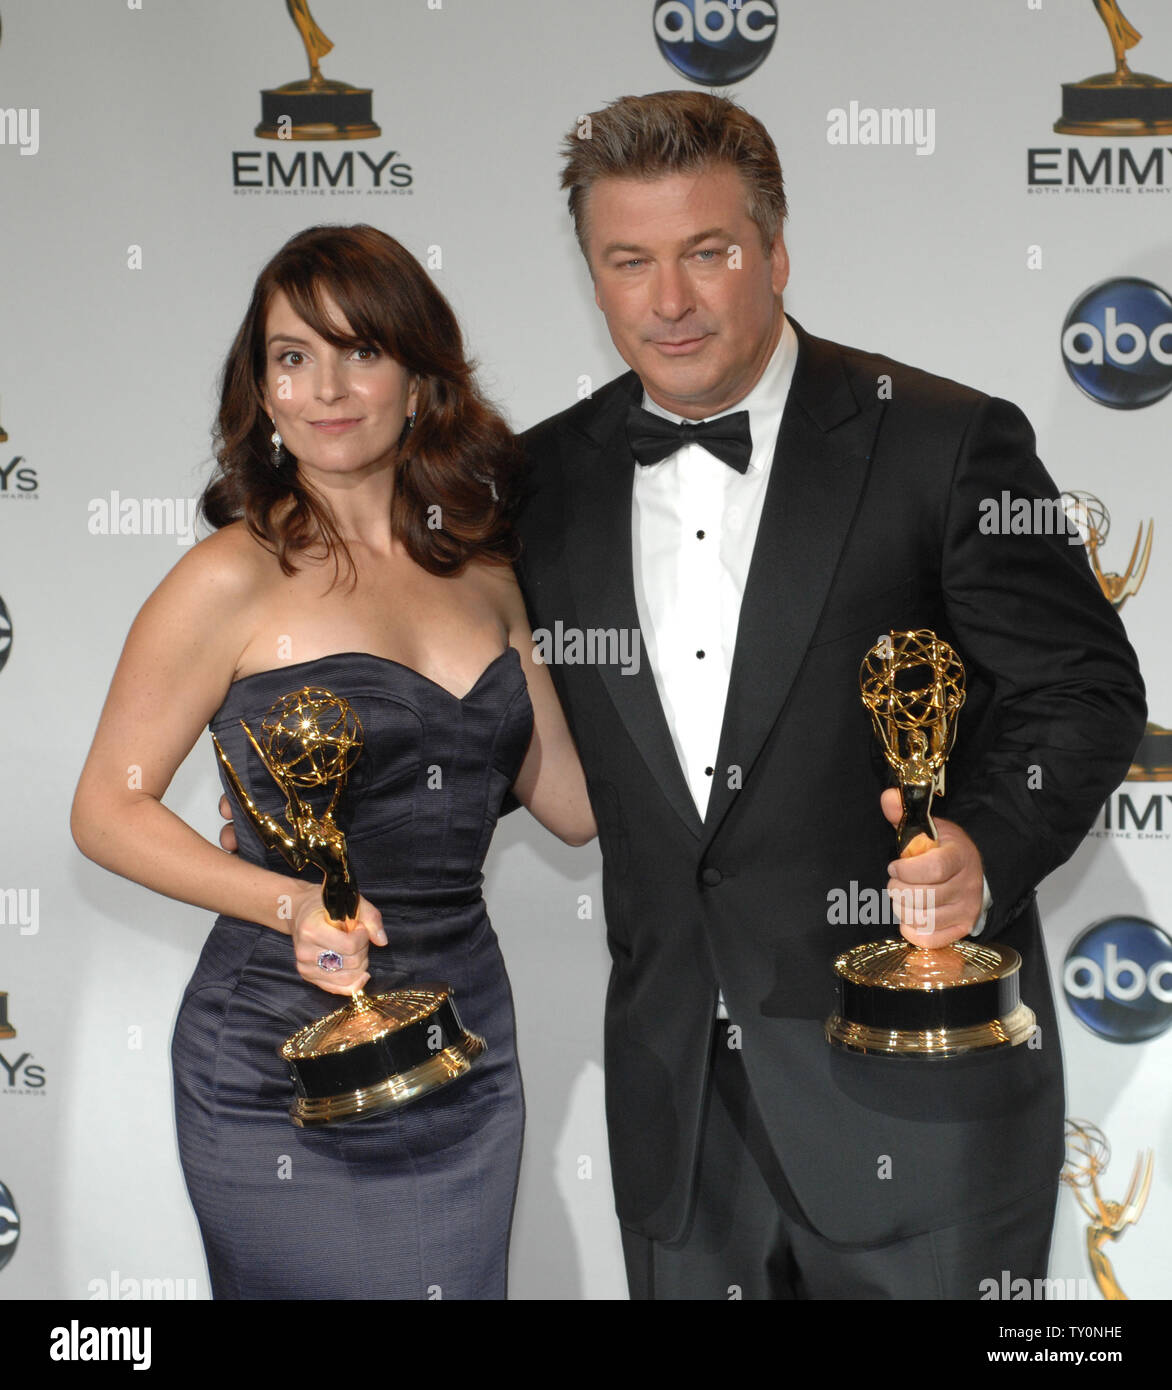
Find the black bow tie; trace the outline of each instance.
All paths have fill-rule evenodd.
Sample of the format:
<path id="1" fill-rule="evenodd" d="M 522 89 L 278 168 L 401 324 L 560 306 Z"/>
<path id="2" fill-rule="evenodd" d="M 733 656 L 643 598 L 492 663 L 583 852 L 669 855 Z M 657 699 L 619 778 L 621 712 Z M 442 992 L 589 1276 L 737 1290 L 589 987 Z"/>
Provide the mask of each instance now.
<path id="1" fill-rule="evenodd" d="M 627 416 L 627 437 L 639 465 L 654 465 L 689 443 L 699 443 L 714 456 L 741 474 L 746 473 L 751 458 L 752 446 L 748 409 L 697 424 L 686 422 L 678 423 L 632 405 Z"/>

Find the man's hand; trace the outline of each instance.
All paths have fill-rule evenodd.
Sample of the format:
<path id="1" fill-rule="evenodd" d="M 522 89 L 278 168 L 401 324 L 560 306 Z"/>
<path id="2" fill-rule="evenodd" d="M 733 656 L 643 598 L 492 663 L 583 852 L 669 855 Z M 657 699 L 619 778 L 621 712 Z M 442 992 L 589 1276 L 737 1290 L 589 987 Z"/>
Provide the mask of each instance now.
<path id="1" fill-rule="evenodd" d="M 980 854 L 973 840 L 956 823 L 934 816 L 940 844 L 920 855 L 897 859 L 887 867 L 891 877 L 887 886 L 903 937 L 915 946 L 936 949 L 968 935 L 980 917 L 983 904 L 983 868 Z M 882 792 L 881 805 L 884 816 L 894 826 L 901 820 L 901 801 L 898 789 L 890 788 Z"/>
<path id="2" fill-rule="evenodd" d="M 222 795 L 219 804 L 219 811 L 221 815 L 227 822 L 220 830 L 219 841 L 222 848 L 231 853 L 236 853 L 238 849 L 238 843 L 234 827 L 233 808 L 228 795 Z"/>

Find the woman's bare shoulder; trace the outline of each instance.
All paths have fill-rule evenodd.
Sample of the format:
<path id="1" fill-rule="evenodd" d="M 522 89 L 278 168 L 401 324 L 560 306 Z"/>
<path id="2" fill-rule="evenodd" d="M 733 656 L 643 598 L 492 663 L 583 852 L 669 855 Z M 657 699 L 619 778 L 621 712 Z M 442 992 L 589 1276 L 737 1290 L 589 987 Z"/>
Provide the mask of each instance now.
<path id="1" fill-rule="evenodd" d="M 524 603 L 512 564 L 478 560 L 470 563 L 467 573 L 506 621 L 506 626 L 513 627 L 519 619 L 523 620 L 525 615 Z"/>
<path id="2" fill-rule="evenodd" d="M 279 569 L 275 556 L 252 535 L 244 521 L 238 521 L 221 528 L 196 544 L 173 569 L 165 582 L 185 591 L 193 587 L 201 589 L 206 597 L 218 596 L 228 600 L 241 600 L 255 595 L 270 583 Z"/>

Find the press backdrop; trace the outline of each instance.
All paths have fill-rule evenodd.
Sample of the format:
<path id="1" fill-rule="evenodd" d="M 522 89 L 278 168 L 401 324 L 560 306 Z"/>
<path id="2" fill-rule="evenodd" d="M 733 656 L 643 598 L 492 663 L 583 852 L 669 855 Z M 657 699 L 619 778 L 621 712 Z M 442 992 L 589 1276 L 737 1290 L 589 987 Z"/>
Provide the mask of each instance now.
<path id="1" fill-rule="evenodd" d="M 83 861 L 68 836 L 68 805 L 127 628 L 143 599 L 191 543 L 190 508 L 209 472 L 215 378 L 259 268 L 290 234 L 312 223 L 371 221 L 423 258 L 461 317 L 487 387 L 519 428 L 562 408 L 619 371 L 557 188 L 559 137 L 583 114 L 620 95 L 718 81 L 767 124 L 780 148 L 791 203 L 789 308 L 813 333 L 884 352 L 1019 402 L 1059 487 L 1095 493 L 1111 514 L 1102 568 L 1124 575 L 1138 528 L 1155 519 L 1149 569 L 1122 612 L 1147 676 L 1153 720 L 1172 721 L 1168 443 L 1172 401 L 1155 397 L 1172 382 L 1161 292 L 1172 286 L 1172 136 L 1055 135 L 1062 86 L 1113 66 L 1106 33 L 1090 5 L 1057 0 L 820 0 L 705 0 L 312 0 L 314 16 L 336 45 L 322 72 L 372 89 L 378 138 L 307 145 L 257 138 L 261 90 L 306 76 L 306 55 L 282 0 L 0 0 L 0 766 L 0 1060 L 0 1297 L 208 1296 L 206 1269 L 177 1161 L 167 1051 L 178 1001 L 210 924 L 208 914 L 154 896 Z M 1140 1153 L 1156 1154 L 1147 1208 L 1108 1252 L 1131 1298 L 1166 1297 L 1172 1270 L 1172 950 L 1168 868 L 1172 783 L 1148 776 L 1123 784 L 1073 861 L 1044 885 L 1041 898 L 1066 1052 L 1071 1114 L 1100 1127 L 1113 1151 L 1099 1194 L 1121 1201 Z M 606 973 L 597 849 L 569 850 L 520 812 L 500 825 L 485 888 L 515 989 L 529 1122 L 512 1254 L 513 1298 L 624 1298 L 602 1115 L 601 1024 Z M 1061 340 L 1067 321 L 1107 327 L 1107 311 L 1145 327 L 1136 360 L 1066 363 Z M 218 830 L 212 749 L 204 737 L 176 776 L 167 804 L 209 837 Z M 1070 1295 L 1099 1299 L 1084 1257 L 1085 1216 L 1063 1191 L 1051 1272 Z M 1172 78 L 1172 13 L 1162 0 L 1123 0 L 1143 38 L 1132 67 Z M 1094 357 L 1093 333 L 1072 329 L 1066 357 Z M 687 41 L 695 16 L 714 40 Z M 1117 360 L 1133 354 L 1135 339 L 1115 340 Z"/>

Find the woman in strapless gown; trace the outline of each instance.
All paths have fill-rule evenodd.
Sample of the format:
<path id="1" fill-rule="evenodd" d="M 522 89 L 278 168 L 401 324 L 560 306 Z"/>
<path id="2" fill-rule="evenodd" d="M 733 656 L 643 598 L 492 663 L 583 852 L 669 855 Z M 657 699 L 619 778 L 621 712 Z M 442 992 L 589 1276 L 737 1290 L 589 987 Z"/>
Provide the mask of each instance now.
<path id="1" fill-rule="evenodd" d="M 217 440 L 218 468 L 202 504 L 216 532 L 191 550 L 149 600 L 131 629 L 74 803 L 73 832 L 82 851 L 114 872 L 219 913 L 179 1008 L 172 1048 L 179 1155 L 204 1244 L 215 1299 L 502 1299 L 524 1120 L 508 978 L 481 893 L 483 863 L 501 805 L 510 792 L 556 835 L 580 845 L 595 832 L 580 765 L 545 667 L 535 663 L 523 605 L 509 565 L 517 454 L 510 433 L 477 392 L 452 311 L 408 252 L 376 229 L 321 227 L 298 234 L 263 270 L 224 370 Z M 238 856 L 216 849 L 161 804 L 169 780 L 207 723 L 258 810 L 287 825 L 285 798 L 247 738 L 278 699 L 309 686 L 348 701 L 362 728 L 362 745 L 336 812 L 361 898 L 353 922 L 331 923 L 321 903 L 321 874 L 295 871 L 237 814 Z M 464 1025 L 488 1043 L 471 1072 L 412 1103 L 344 1124 L 295 1129 L 289 1119 L 293 1083 L 276 1049 L 359 987 L 370 993 L 440 981 L 450 985 Z"/>

